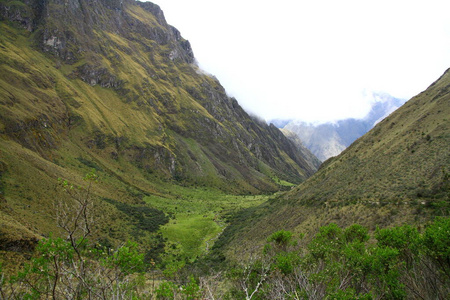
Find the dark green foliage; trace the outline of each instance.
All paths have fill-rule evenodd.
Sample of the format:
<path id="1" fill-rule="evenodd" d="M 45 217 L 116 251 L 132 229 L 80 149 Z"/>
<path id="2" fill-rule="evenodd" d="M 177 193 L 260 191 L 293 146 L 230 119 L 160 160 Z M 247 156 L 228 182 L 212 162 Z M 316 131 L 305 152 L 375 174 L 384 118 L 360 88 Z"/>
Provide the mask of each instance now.
<path id="1" fill-rule="evenodd" d="M 186 300 L 190 300 L 199 299 L 201 296 L 200 288 L 195 279 L 193 276 L 190 276 L 189 281 L 188 283 L 181 287 L 181 292 L 185 297 Z"/>
<path id="2" fill-rule="evenodd" d="M 115 205 L 119 210 L 132 218 L 137 229 L 152 232 L 156 232 L 159 228 L 161 226 L 165 224 L 169 221 L 169 217 L 167 216 L 161 211 L 157 209 L 146 206 L 132 205 L 115 201 L 111 199 L 104 199 L 108 202 Z"/>
<path id="3" fill-rule="evenodd" d="M 168 281 L 164 281 L 166 282 L 162 282 L 155 291 L 156 293 L 156 298 L 158 299 L 167 300 L 174 299 L 177 289 L 177 287 L 175 283 Z"/>
<path id="4" fill-rule="evenodd" d="M 428 299 L 435 298 L 443 299 L 448 297 L 450 290 L 450 218 L 437 217 L 421 234 L 418 230 L 407 225 L 400 227 L 378 230 L 376 236 L 379 244 L 386 249 L 392 249 L 398 252 L 398 268 L 401 275 L 401 281 L 405 286 L 407 291 L 417 296 Z"/>
<path id="5" fill-rule="evenodd" d="M 370 273 L 369 274 L 370 281 L 373 285 L 373 292 L 377 295 L 382 295 L 391 299 L 405 299 L 406 294 L 404 285 L 400 282 L 400 268 L 401 262 L 399 258 L 399 250 L 388 247 L 377 247 L 372 250 L 371 257 L 371 264 L 368 265 Z"/>
<path id="6" fill-rule="evenodd" d="M 128 242 L 123 246 L 122 246 L 117 249 L 110 255 L 109 254 L 106 258 L 99 260 L 107 267 L 111 269 L 118 269 L 122 278 L 126 276 L 134 273 L 143 271 L 144 264 L 143 261 L 144 255 L 138 252 L 138 247 L 137 243 L 132 242 Z"/>
<path id="7" fill-rule="evenodd" d="M 311 255 L 314 259 L 326 259 L 334 257 L 339 254 L 342 248 L 343 244 L 342 233 L 342 229 L 333 223 L 329 225 L 320 228 L 319 232 L 311 242 L 308 247 Z"/>
<path id="8" fill-rule="evenodd" d="M 292 240 L 293 234 L 292 232 L 283 230 L 281 230 L 272 234 L 267 240 L 269 242 L 275 242 L 277 245 L 282 246 L 286 246 Z"/>
<path id="9" fill-rule="evenodd" d="M 97 182 L 98 177 L 93 170 L 83 178 L 87 183 L 86 187 L 76 186 L 66 180 L 59 179 L 59 186 L 71 198 L 67 199 L 57 199 L 55 206 L 57 222 L 64 232 L 65 239 L 51 236 L 40 240 L 30 261 L 26 263 L 16 276 L 11 276 L 7 281 L 0 271 L 0 299 L 115 299 L 132 298 L 138 295 L 139 276 L 135 274 L 144 271 L 144 255 L 139 253 L 137 243 L 129 242 L 115 249 L 104 246 L 111 246 L 107 239 L 102 239 L 107 242 L 103 245 L 98 243 L 90 244 L 88 238 L 91 234 L 93 220 L 91 218 L 92 201 L 90 192 L 92 184 Z"/>
<path id="10" fill-rule="evenodd" d="M 86 159 L 82 157 L 77 157 L 76 159 L 81 163 L 88 167 L 97 171 L 103 171 L 103 169 L 94 162 L 90 160 Z"/>
<path id="11" fill-rule="evenodd" d="M 7 169 L 5 164 L 4 163 L 0 161 L 0 203 L 4 197 L 5 189 L 5 185 L 3 181 L 3 177 L 6 172 Z"/>
<path id="12" fill-rule="evenodd" d="M 445 218 L 441 217 L 436 219 L 434 223 L 433 223 L 428 227 L 423 235 L 422 241 L 425 248 L 424 251 L 439 267 L 448 280 L 450 280 L 450 218 Z"/>
<path id="13" fill-rule="evenodd" d="M 94 142 L 95 146 L 99 149 L 104 149 L 106 146 L 107 141 L 106 140 L 107 138 L 105 134 L 100 131 L 96 131 L 95 133 L 94 131 Z"/>
<path id="14" fill-rule="evenodd" d="M 143 270 L 143 255 L 138 253 L 136 244 L 130 242 L 114 250 L 110 249 L 100 250 L 93 248 L 86 243 L 83 247 L 75 248 L 69 241 L 58 238 L 41 239 L 36 250 L 36 254 L 16 277 L 11 277 L 12 288 L 7 292 L 12 299 L 31 299 L 76 297 L 73 299 L 92 298 L 98 298 L 98 295 L 111 296 L 117 291 L 129 295 L 134 295 L 135 291 L 131 287 L 136 283 L 134 279 L 127 278 L 130 274 L 137 273 Z M 21 289 L 14 290 L 14 285 L 22 285 Z"/>
<path id="15" fill-rule="evenodd" d="M 155 291 L 156 295 L 156 299 L 168 300 L 177 299 L 183 299 L 190 300 L 201 299 L 202 295 L 200 287 L 194 277 L 190 276 L 188 282 L 183 285 L 179 285 L 173 282 L 169 281 L 164 281 L 157 287 Z"/>
<path id="16" fill-rule="evenodd" d="M 150 249 L 146 252 L 144 257 L 144 261 L 148 263 L 149 262 L 152 264 L 160 263 L 161 261 L 161 256 L 164 254 L 165 250 L 165 243 L 166 241 L 161 233 L 158 233 L 152 237 L 151 244 L 152 245 Z"/>
<path id="17" fill-rule="evenodd" d="M 274 269 L 278 270 L 284 275 L 292 274 L 297 266 L 299 265 L 301 261 L 299 256 L 294 252 L 281 252 L 276 255 L 274 261 L 273 265 Z"/>
<path id="18" fill-rule="evenodd" d="M 370 237 L 368 233 L 368 229 L 362 226 L 357 224 L 354 224 L 345 229 L 344 233 L 344 237 L 347 243 L 356 242 L 366 242 L 368 241 Z"/>
<path id="19" fill-rule="evenodd" d="M 408 225 L 404 225 L 404 226 L 392 228 L 377 230 L 375 236 L 378 241 L 378 244 L 383 247 L 390 247 L 399 251 L 399 256 L 400 254 L 402 259 L 406 262 L 408 267 L 410 267 L 412 263 L 414 258 L 419 254 L 420 246 L 421 246 L 420 237 L 418 230 Z"/>
<path id="20" fill-rule="evenodd" d="M 236 284 L 231 294 L 242 298 L 252 292 L 257 299 L 309 299 L 403 299 L 410 298 L 433 299 L 446 299 L 450 293 L 450 218 L 438 218 L 422 232 L 408 225 L 392 228 L 378 229 L 374 235 L 377 243 L 369 242 L 373 240 L 365 227 L 355 224 L 343 229 L 332 223 L 319 229 L 318 233 L 306 244 L 294 243 L 292 232 L 282 230 L 274 233 L 269 238 L 262 257 L 241 269 L 233 269 L 231 277 Z M 245 286 L 249 293 L 238 288 Z M 288 243 L 290 247 L 279 247 Z M 269 268 L 260 268 L 268 264 Z M 261 277 L 261 270 L 266 271 Z"/>

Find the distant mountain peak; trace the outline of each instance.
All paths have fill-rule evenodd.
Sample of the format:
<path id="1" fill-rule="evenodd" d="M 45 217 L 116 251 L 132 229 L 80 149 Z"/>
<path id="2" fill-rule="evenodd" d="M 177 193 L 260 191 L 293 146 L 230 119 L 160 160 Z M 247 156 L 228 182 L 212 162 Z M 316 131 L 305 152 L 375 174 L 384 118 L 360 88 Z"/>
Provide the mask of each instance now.
<path id="1" fill-rule="evenodd" d="M 350 144 L 367 132 L 382 120 L 405 103 L 405 100 L 395 98 L 385 93 L 372 93 L 373 100 L 370 112 L 364 118 L 360 119 L 351 118 L 337 121 L 317 124 L 305 122 L 301 120 L 293 120 L 288 122 L 283 128 L 291 131 L 297 134 L 307 148 L 316 156 L 323 161 L 333 156 L 337 155 L 347 148 Z M 278 120 L 279 125 L 284 123 Z"/>

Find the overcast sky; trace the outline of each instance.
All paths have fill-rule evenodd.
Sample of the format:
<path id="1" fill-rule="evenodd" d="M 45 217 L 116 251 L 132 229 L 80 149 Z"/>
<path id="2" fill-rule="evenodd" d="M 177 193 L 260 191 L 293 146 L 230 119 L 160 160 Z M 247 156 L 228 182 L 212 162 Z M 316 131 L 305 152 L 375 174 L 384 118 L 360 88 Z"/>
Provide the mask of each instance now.
<path id="1" fill-rule="evenodd" d="M 167 22 L 180 30 L 182 36 L 190 41 L 196 58 L 201 68 L 217 77 L 230 95 L 235 97 L 246 110 L 268 120 L 279 118 L 284 119 L 299 119 L 311 122 L 331 121 L 351 117 L 363 117 L 368 111 L 373 92 L 383 92 L 398 98 L 408 99 L 424 90 L 450 66 L 450 1 L 425 0 L 419 1 L 411 0 L 407 1 L 385 0 L 368 1 L 362 0 L 349 1 L 257 0 L 152 0 L 163 9 Z"/>

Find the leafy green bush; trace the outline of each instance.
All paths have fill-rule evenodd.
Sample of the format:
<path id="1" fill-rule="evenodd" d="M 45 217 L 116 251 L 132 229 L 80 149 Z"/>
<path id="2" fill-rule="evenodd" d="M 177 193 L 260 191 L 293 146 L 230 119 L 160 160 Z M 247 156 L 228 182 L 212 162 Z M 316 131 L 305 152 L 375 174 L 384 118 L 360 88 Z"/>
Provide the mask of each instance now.
<path id="1" fill-rule="evenodd" d="M 272 234 L 267 240 L 269 242 L 274 242 L 279 245 L 282 246 L 288 245 L 291 241 L 293 237 L 293 233 L 289 231 L 281 230 Z"/>
<path id="2" fill-rule="evenodd" d="M 165 281 L 161 283 L 156 290 L 155 289 L 157 299 L 168 300 L 174 299 L 176 293 L 177 287 L 175 283 L 169 281 Z"/>
<path id="3" fill-rule="evenodd" d="M 402 299 L 411 298 L 434 299 L 446 299 L 450 293 L 450 218 L 441 217 L 436 219 L 421 233 L 417 228 L 407 225 L 391 228 L 377 229 L 372 238 L 365 227 L 355 224 L 344 229 L 332 223 L 319 229 L 318 233 L 305 245 L 293 243 L 293 233 L 282 230 L 271 235 L 261 257 L 249 265 L 234 270 L 234 276 L 230 277 L 236 285 L 230 295 L 248 299 L 254 297 L 260 299 L 309 299 Z M 265 264 L 271 265 L 262 278 L 260 266 Z M 251 295 L 248 291 L 253 291 Z"/>
<path id="4" fill-rule="evenodd" d="M 382 247 L 390 247 L 399 251 L 399 255 L 401 255 L 402 260 L 406 262 L 408 266 L 411 266 L 415 257 L 419 254 L 419 251 L 421 247 L 421 239 L 418 230 L 409 225 L 404 225 L 404 226 L 392 228 L 378 229 L 376 231 L 375 236 L 378 242 L 378 245 Z"/>
<path id="5" fill-rule="evenodd" d="M 448 280 L 450 277 L 450 218 L 439 217 L 429 226 L 426 229 L 422 239 L 425 254 L 433 260 L 436 264 L 440 266 L 440 271 L 444 273 Z"/>
<path id="6" fill-rule="evenodd" d="M 181 293 L 185 296 L 187 300 L 191 300 L 198 299 L 201 297 L 201 293 L 200 288 L 193 276 L 190 276 L 189 281 L 189 282 L 181 287 Z"/>
<path id="7" fill-rule="evenodd" d="M 277 270 L 278 270 L 284 275 L 292 274 L 294 271 L 296 266 L 298 266 L 300 262 L 299 256 L 294 252 L 281 252 L 275 256 L 275 260 L 272 266 Z"/>

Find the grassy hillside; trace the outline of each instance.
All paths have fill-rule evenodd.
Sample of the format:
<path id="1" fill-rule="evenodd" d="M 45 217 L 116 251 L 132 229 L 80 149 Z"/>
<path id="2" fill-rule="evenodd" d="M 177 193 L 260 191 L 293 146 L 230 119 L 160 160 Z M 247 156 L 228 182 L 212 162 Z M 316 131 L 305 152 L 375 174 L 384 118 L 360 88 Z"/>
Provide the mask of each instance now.
<path id="1" fill-rule="evenodd" d="M 312 235 L 322 226 L 334 222 L 341 226 L 348 226 L 355 223 L 361 224 L 374 231 L 377 226 L 382 227 L 405 224 L 420 226 L 436 216 L 449 214 L 450 202 L 450 118 L 450 71 L 448 71 L 426 90 L 410 100 L 395 112 L 354 143 L 340 155 L 324 162 L 317 173 L 305 182 L 279 197 L 272 199 L 258 208 L 253 208 L 242 213 L 234 219 L 233 226 L 228 227 L 217 246 L 225 246 L 228 257 L 241 257 L 245 252 L 248 256 L 274 231 L 285 229 Z"/>
<path id="2" fill-rule="evenodd" d="M 249 116 L 233 98 L 228 97 L 218 80 L 201 72 L 196 65 L 190 43 L 182 37 L 179 31 L 166 23 L 163 12 L 157 5 L 129 0 L 68 1 L 52 0 L 43 2 L 35 0 L 15 1 L 1 0 L 0 8 L 0 250 L 21 253 L 31 250 L 39 237 L 61 232 L 56 225 L 55 201 L 66 196 L 58 187 L 57 178 L 63 178 L 80 186 L 86 186 L 83 176 L 95 168 L 100 180 L 91 187 L 96 212 L 97 237 L 104 237 L 112 244 L 129 239 L 137 240 L 145 252 L 155 247 L 162 251 L 164 237 L 159 234 L 158 227 L 169 222 L 168 209 L 174 201 L 191 199 L 191 190 L 204 188 L 213 192 L 207 199 L 194 192 L 190 218 L 179 214 L 180 222 L 192 223 L 205 213 L 196 201 L 211 201 L 215 198 L 227 199 L 227 195 L 248 195 L 274 192 L 304 180 L 315 172 L 315 168 L 279 130 Z M 213 237 L 220 231 L 212 213 L 208 213 L 206 218 L 211 230 L 200 234 L 202 240 L 188 246 L 189 255 L 197 256 L 207 240 Z M 233 201 L 223 200 L 217 212 L 225 214 L 231 209 L 251 206 L 250 202 L 234 206 Z M 177 243 L 176 227 L 172 220 L 162 232 Z M 192 204 L 186 201 L 180 209 L 185 209 Z"/>

